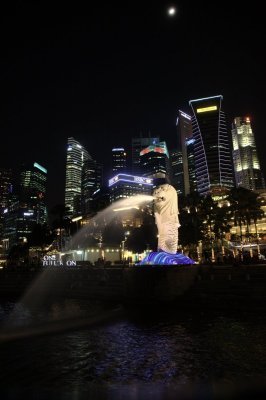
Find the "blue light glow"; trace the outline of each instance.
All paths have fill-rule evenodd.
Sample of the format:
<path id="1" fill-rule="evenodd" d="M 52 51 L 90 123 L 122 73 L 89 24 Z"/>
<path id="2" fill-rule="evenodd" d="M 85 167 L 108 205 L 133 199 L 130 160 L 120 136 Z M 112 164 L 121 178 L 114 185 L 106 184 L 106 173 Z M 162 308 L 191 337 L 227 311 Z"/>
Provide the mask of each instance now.
<path id="1" fill-rule="evenodd" d="M 162 252 L 151 252 L 139 263 L 135 265 L 188 265 L 195 264 L 195 261 L 184 255 L 185 254 L 179 253 L 173 254 L 161 251 Z"/>
<path id="2" fill-rule="evenodd" d="M 109 180 L 109 187 L 118 182 L 119 181 L 121 181 L 135 183 L 152 186 L 153 184 L 153 179 L 149 178 L 136 176 L 124 174 L 121 174 L 117 175 Z"/>
<path id="3" fill-rule="evenodd" d="M 217 98 L 221 99 L 222 100 L 223 100 L 223 96 L 221 95 L 216 95 L 218 96 L 213 96 L 204 98 L 194 99 L 196 100 L 191 100 L 189 101 L 189 105 L 191 105 L 191 103 L 196 102 L 207 100 L 211 100 Z"/>

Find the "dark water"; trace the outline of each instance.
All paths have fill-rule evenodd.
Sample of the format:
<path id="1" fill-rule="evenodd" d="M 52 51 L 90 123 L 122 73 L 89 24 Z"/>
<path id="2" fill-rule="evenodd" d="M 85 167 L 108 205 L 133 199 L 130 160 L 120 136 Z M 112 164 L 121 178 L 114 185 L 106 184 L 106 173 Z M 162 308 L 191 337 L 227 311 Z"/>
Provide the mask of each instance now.
<path id="1" fill-rule="evenodd" d="M 217 312 L 205 310 L 179 310 L 178 307 L 142 310 L 141 307 L 133 310 L 119 308 L 120 313 L 103 324 L 78 324 L 79 319 L 98 317 L 110 312 L 117 307 L 76 300 L 54 302 L 45 306 L 34 308 L 17 301 L 0 301 L 1 332 L 24 332 L 23 338 L 10 340 L 6 336 L 2 336 L 0 359 L 0 399 L 9 398 L 20 398 L 24 392 L 28 398 L 65 398 L 78 399 L 82 398 L 135 399 L 166 399 L 251 398 L 266 398 L 264 382 L 266 375 L 266 315 L 261 312 Z M 31 328 L 39 326 L 38 332 Z M 58 323 L 54 330 L 54 322 Z"/>

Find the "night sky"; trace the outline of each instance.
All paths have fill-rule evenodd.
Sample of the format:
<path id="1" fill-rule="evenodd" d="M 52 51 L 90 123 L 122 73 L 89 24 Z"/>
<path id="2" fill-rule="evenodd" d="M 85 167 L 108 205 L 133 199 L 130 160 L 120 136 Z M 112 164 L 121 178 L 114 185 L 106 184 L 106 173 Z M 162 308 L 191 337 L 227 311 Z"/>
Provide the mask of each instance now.
<path id="1" fill-rule="evenodd" d="M 109 165 L 112 146 L 123 146 L 128 149 L 132 138 L 141 134 L 159 135 L 172 149 L 176 144 L 176 131 L 175 124 L 178 109 L 190 112 L 188 102 L 192 99 L 222 94 L 224 98 L 223 106 L 229 124 L 235 116 L 248 115 L 252 121 L 263 171 L 266 171 L 264 127 L 265 101 L 265 25 L 262 1 L 254 1 L 248 6 L 231 1 L 207 2 L 182 1 L 173 3 L 163 1 L 145 2 L 133 1 L 121 3 L 112 1 L 84 2 L 35 1 L 5 2 L 0 11 L 1 51 L 0 63 L 1 91 L 0 128 L 1 134 L 0 167 L 15 167 L 24 161 L 37 161 L 48 169 L 48 207 L 64 201 L 65 158 L 67 137 L 72 136 L 84 145 L 94 159 Z M 172 5 L 177 7 L 177 14 L 171 18 L 167 13 L 167 8 Z"/>

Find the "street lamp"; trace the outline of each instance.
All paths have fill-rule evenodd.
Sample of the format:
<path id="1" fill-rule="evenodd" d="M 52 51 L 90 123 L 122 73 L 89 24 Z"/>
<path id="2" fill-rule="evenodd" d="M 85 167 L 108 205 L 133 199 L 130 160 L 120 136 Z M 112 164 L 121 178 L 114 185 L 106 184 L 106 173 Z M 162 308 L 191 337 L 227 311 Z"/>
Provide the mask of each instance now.
<path id="1" fill-rule="evenodd" d="M 82 220 L 82 216 L 78 216 L 78 217 L 73 218 L 72 217 L 71 222 L 76 222 L 76 231 L 78 231 L 79 224 L 78 221 Z"/>
<path id="2" fill-rule="evenodd" d="M 124 234 L 124 240 L 122 240 L 121 245 L 121 258 L 123 262 L 125 258 L 125 243 L 127 239 L 130 234 L 130 231 L 126 231 Z"/>

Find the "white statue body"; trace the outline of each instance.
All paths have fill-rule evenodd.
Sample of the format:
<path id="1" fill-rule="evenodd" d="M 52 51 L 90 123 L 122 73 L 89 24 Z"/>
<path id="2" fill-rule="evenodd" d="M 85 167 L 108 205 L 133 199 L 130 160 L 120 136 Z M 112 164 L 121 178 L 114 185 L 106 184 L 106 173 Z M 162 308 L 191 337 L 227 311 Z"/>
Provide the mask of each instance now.
<path id="1" fill-rule="evenodd" d="M 158 230 L 158 251 L 164 251 L 169 253 L 176 254 L 178 245 L 178 227 L 180 226 L 179 221 L 178 214 L 178 198 L 177 193 L 174 187 L 168 184 L 162 184 L 156 188 L 153 192 L 154 200 L 154 210 L 155 220 Z"/>

